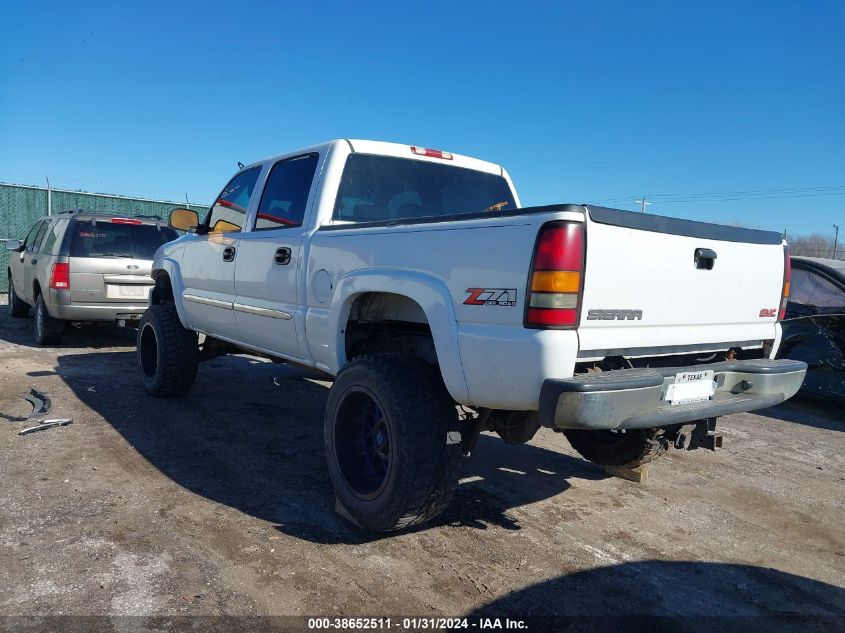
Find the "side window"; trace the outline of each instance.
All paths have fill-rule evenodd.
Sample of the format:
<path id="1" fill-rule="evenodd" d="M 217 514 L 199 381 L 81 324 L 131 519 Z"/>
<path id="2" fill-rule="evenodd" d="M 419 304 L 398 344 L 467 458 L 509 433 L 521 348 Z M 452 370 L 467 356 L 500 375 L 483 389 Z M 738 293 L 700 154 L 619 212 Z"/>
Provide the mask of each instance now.
<path id="1" fill-rule="evenodd" d="M 50 226 L 51 222 L 47 220 L 42 222 L 41 227 L 36 235 L 33 247 L 33 252 L 40 252 L 44 237 L 47 231 Z"/>
<path id="2" fill-rule="evenodd" d="M 834 284 L 818 275 L 802 269 L 793 269 L 792 275 L 789 301 L 800 304 L 822 308 L 832 308 L 845 307 L 845 292 L 838 288 Z"/>
<path id="3" fill-rule="evenodd" d="M 244 218 L 248 208 L 250 200 L 262 168 L 259 166 L 240 173 L 233 178 L 221 193 L 211 208 L 205 222 L 210 232 L 236 232 L 243 230 Z"/>
<path id="4" fill-rule="evenodd" d="M 67 220 L 61 219 L 53 222 L 47 232 L 47 236 L 42 249 L 43 252 L 48 254 L 57 255 L 60 244 L 60 239 L 65 227 L 67 223 Z"/>
<path id="5" fill-rule="evenodd" d="M 280 161 L 273 166 L 264 189 L 256 217 L 254 230 L 268 230 L 301 226 L 303 221 L 309 194 L 319 158 L 318 154 L 307 155 Z"/>
<path id="6" fill-rule="evenodd" d="M 25 240 L 25 251 L 30 253 L 37 252 L 37 245 L 43 236 L 47 223 L 44 221 L 39 221 L 30 231 Z"/>

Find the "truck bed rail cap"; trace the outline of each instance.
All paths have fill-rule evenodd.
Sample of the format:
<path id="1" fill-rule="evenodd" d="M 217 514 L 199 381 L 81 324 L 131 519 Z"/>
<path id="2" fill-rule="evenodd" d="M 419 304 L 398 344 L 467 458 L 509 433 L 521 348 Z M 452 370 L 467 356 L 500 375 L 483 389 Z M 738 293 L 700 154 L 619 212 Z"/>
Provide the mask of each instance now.
<path id="1" fill-rule="evenodd" d="M 755 244 L 778 245 L 782 243 L 782 235 L 776 232 L 717 224 L 628 211 L 591 205 L 586 205 L 591 219 L 595 222 L 627 228 L 706 239 Z"/>
<path id="2" fill-rule="evenodd" d="M 545 213 L 575 213 L 584 214 L 584 206 L 573 204 L 557 204 L 551 205 L 519 208 L 505 211 L 464 213 L 446 215 L 364 222 L 351 222 L 340 224 L 323 225 L 318 228 L 322 231 L 361 228 L 402 226 L 443 222 L 482 219 L 493 219 Z"/>

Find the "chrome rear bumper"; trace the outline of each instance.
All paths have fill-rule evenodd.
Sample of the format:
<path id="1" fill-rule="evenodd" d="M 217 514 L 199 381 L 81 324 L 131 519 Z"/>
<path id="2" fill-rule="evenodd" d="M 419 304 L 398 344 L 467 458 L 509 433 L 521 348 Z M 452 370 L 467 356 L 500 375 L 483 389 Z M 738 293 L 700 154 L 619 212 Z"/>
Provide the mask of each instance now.
<path id="1" fill-rule="evenodd" d="M 807 368 L 806 363 L 785 359 L 755 359 L 676 368 L 631 369 L 580 375 L 564 379 L 546 379 L 541 390 L 539 417 L 540 424 L 551 428 L 596 430 L 658 427 L 769 407 L 791 398 L 801 388 Z M 669 386 L 673 384 L 677 373 L 713 370 L 716 387 L 714 395 L 708 400 L 686 404 L 673 404 L 665 399 Z"/>

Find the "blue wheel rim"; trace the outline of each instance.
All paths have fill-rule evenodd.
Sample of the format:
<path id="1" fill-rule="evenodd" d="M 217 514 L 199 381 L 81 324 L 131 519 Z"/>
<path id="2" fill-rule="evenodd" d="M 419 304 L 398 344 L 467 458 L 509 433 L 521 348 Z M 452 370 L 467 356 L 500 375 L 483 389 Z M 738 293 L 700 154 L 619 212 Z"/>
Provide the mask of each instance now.
<path id="1" fill-rule="evenodd" d="M 377 400 L 368 390 L 355 390 L 345 395 L 338 408 L 335 421 L 335 453 L 340 470 L 348 486 L 355 495 L 363 499 L 375 498 L 384 489 L 390 474 L 393 448 L 389 421 Z"/>

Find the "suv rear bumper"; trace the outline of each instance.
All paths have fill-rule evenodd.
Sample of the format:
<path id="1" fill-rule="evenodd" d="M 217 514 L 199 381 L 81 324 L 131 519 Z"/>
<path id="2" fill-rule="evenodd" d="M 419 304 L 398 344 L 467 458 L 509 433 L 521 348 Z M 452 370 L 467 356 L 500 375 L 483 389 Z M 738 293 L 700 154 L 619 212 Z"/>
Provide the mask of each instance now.
<path id="1" fill-rule="evenodd" d="M 120 319 L 132 320 L 139 319 L 148 306 L 146 302 L 140 303 L 70 303 L 66 291 L 59 291 L 51 289 L 47 308 L 50 315 L 56 318 L 72 321 L 116 321 Z M 58 295 L 63 292 L 63 296 Z"/>
<path id="2" fill-rule="evenodd" d="M 775 405 L 793 396 L 802 385 L 807 367 L 806 363 L 785 359 L 757 359 L 740 361 L 731 361 L 699 366 L 676 368 L 631 369 L 581 375 L 565 379 L 546 379 L 541 390 L 539 413 L 540 424 L 551 428 L 600 430 L 626 428 L 644 428 L 664 426 L 734 413 L 750 411 Z M 707 401 L 674 405 L 664 399 L 669 385 L 673 384 L 677 373 L 712 370 L 717 387 L 714 396 Z"/>

